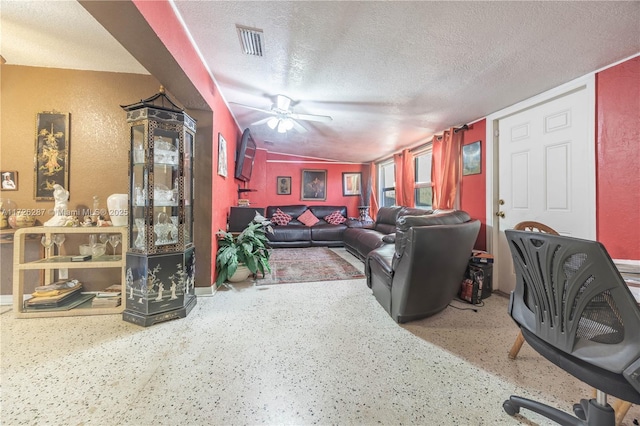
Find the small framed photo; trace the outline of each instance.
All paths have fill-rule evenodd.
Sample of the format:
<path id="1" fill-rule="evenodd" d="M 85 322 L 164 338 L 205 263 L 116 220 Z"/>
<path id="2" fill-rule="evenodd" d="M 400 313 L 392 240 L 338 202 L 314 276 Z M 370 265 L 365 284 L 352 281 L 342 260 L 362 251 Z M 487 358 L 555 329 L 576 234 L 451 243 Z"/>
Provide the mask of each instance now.
<path id="1" fill-rule="evenodd" d="M 326 200 L 327 170 L 318 170 L 302 169 L 301 192 L 301 200 Z"/>
<path id="2" fill-rule="evenodd" d="M 291 177 L 289 176 L 279 176 L 278 175 L 276 184 L 277 188 L 277 195 L 290 195 L 291 193 Z"/>
<path id="3" fill-rule="evenodd" d="M 343 196 L 357 196 L 362 194 L 362 174 L 359 172 L 344 172 L 342 174 L 342 178 Z"/>
<path id="4" fill-rule="evenodd" d="M 218 175 L 225 177 L 227 177 L 227 152 L 226 141 L 220 132 L 219 134 L 218 165 Z"/>
<path id="5" fill-rule="evenodd" d="M 4 191 L 14 191 L 18 189 L 18 171 L 1 171 L 2 178 L 2 182 L 1 189 Z"/>
<path id="6" fill-rule="evenodd" d="M 463 170 L 463 174 L 464 176 L 468 175 L 479 174 L 481 173 L 481 141 L 479 140 L 472 143 L 462 146 Z"/>

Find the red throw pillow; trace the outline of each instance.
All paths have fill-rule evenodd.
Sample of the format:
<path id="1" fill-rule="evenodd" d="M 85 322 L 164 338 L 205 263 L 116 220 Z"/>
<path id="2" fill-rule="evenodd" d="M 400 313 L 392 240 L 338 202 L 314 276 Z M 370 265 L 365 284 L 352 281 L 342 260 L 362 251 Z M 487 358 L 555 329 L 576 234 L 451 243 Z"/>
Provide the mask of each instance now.
<path id="1" fill-rule="evenodd" d="M 304 213 L 296 219 L 305 225 L 310 227 L 314 225 L 319 222 L 319 220 L 308 208 Z"/>
<path id="2" fill-rule="evenodd" d="M 338 211 L 334 211 L 329 215 L 325 216 L 324 219 L 327 223 L 334 225 L 342 224 L 342 223 L 346 222 L 347 219 Z"/>
<path id="3" fill-rule="evenodd" d="M 272 215 L 272 222 L 276 224 L 277 225 L 284 226 L 288 224 L 292 219 L 292 216 L 289 215 L 285 213 L 278 208 L 277 208 L 276 212 Z"/>

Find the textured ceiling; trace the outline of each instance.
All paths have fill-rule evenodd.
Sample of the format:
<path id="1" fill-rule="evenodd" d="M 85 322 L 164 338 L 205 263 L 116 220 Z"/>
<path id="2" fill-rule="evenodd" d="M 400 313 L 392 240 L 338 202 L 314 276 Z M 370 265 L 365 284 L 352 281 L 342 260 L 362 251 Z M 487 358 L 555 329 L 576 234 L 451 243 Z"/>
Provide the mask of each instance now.
<path id="1" fill-rule="evenodd" d="M 174 1 L 176 7 L 242 128 L 249 127 L 258 143 L 273 151 L 355 162 L 375 160 L 407 146 L 413 146 L 450 127 L 465 124 L 578 77 L 640 52 L 640 2 L 370 2 Z M 2 0 L 2 54 L 8 63 L 125 72 L 145 72 L 76 2 L 15 2 Z M 235 105 L 235 102 L 269 110 L 276 94 L 285 94 L 296 101 L 292 108 L 295 113 L 330 115 L 334 120 L 328 123 L 300 122 L 309 132 L 281 135 L 263 125 L 250 125 L 268 115 Z M 264 30 L 264 57 L 246 56 L 241 51 L 235 24 Z M 40 62 L 30 63 L 32 51 Z"/>

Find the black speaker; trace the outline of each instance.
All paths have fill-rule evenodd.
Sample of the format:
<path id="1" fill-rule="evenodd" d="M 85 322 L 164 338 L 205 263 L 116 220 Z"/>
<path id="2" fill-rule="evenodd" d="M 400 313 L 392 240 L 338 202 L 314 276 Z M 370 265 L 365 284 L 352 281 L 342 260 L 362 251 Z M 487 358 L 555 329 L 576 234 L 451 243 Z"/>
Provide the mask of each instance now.
<path id="1" fill-rule="evenodd" d="M 256 212 L 264 216 L 264 208 L 258 207 L 231 207 L 229 216 L 228 221 L 228 232 L 240 232 L 246 228 L 246 227 L 251 221 L 255 216 Z"/>

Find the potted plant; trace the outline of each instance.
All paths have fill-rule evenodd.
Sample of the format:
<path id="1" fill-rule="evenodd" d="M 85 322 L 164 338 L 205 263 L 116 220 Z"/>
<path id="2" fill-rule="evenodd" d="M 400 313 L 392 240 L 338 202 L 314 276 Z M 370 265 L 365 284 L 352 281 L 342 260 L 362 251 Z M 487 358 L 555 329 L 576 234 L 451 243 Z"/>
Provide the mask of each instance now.
<path id="1" fill-rule="evenodd" d="M 261 273 L 264 278 L 265 272 L 271 272 L 269 264 L 270 253 L 268 249 L 268 243 L 267 232 L 272 232 L 271 223 L 261 216 L 257 214 L 250 224 L 241 232 L 237 235 L 222 230 L 217 233 L 219 246 L 216 257 L 216 271 L 217 275 L 216 282 L 217 287 L 227 280 L 234 282 L 245 280 L 251 274 Z M 234 277 L 237 271 L 244 271 L 244 275 Z"/>

